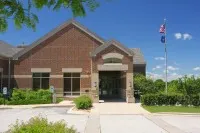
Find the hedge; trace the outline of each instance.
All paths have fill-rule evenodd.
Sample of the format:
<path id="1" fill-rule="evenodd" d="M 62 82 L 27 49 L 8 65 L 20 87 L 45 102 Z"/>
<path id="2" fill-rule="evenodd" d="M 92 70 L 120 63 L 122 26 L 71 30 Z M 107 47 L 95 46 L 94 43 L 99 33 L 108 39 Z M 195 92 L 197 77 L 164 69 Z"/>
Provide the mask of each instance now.
<path id="1" fill-rule="evenodd" d="M 20 89 L 13 89 L 12 96 L 9 100 L 6 100 L 6 104 L 9 105 L 19 105 L 36 104 L 48 104 L 52 102 L 51 92 L 48 90 L 41 89 L 36 91 L 29 89 L 24 90 Z M 0 104 L 3 104 L 3 99 L 4 98 L 0 97 Z"/>
<path id="2" fill-rule="evenodd" d="M 166 94 L 146 94 L 141 97 L 141 103 L 144 105 L 150 106 L 157 105 L 182 105 L 186 106 L 191 105 L 196 106 L 200 106 L 200 95 L 192 95 L 188 96 L 190 95 L 173 94 L 168 95 Z"/>

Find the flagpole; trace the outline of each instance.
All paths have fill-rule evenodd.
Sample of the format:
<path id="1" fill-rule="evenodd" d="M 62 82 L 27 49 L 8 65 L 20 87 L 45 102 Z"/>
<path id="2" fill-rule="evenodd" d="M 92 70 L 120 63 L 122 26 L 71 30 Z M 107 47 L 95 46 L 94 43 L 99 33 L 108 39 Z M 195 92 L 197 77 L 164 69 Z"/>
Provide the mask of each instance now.
<path id="1" fill-rule="evenodd" d="M 166 35 L 166 19 L 164 19 L 165 29 L 164 36 L 165 34 L 165 45 L 164 43 L 165 47 L 165 91 L 167 95 L 168 91 L 168 71 L 167 66 L 168 68 L 167 61 L 167 47 L 166 43 L 167 45 L 166 37 L 167 33 Z"/>

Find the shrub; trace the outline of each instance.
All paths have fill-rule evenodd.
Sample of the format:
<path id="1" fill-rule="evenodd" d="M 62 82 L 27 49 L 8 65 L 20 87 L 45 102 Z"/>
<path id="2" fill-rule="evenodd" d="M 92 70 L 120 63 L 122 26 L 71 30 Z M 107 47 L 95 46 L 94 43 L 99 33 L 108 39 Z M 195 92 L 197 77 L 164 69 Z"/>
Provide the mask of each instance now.
<path id="1" fill-rule="evenodd" d="M 92 101 L 90 97 L 86 95 L 81 95 L 83 96 L 80 96 L 74 99 L 74 103 L 75 103 L 77 109 L 87 109 L 91 107 L 92 107 Z"/>
<path id="2" fill-rule="evenodd" d="M 68 127 L 64 121 L 52 122 L 48 122 L 47 118 L 37 117 L 33 117 L 27 122 L 21 122 L 21 124 L 18 120 L 14 125 L 11 125 L 11 127 L 8 132 L 13 133 L 76 133 L 76 130 L 72 127 Z"/>
<path id="3" fill-rule="evenodd" d="M 51 93 L 49 90 L 45 90 L 41 89 L 36 91 L 28 89 L 24 90 L 18 89 L 13 89 L 13 91 L 12 96 L 10 100 L 6 102 L 9 105 L 18 105 L 35 104 L 47 104 L 51 103 L 52 100 Z M 1 105 L 1 101 L 0 103 Z"/>
<path id="4" fill-rule="evenodd" d="M 168 94 L 170 95 L 162 94 L 145 94 L 147 95 L 143 95 L 141 101 L 143 105 L 151 106 L 156 105 L 175 105 L 179 104 L 187 106 L 190 105 L 196 106 L 200 106 L 200 95 L 194 95 L 188 96 L 190 95 L 174 94 Z"/>
<path id="5" fill-rule="evenodd" d="M 0 98 L 0 105 L 3 104 L 4 104 L 4 99 L 2 98 Z"/>

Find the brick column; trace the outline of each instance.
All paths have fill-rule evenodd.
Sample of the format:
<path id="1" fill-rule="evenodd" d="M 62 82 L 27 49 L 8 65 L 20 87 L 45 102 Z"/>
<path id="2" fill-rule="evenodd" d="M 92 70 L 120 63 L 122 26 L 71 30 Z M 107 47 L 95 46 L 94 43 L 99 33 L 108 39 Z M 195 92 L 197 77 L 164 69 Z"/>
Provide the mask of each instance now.
<path id="1" fill-rule="evenodd" d="M 92 82 L 91 83 L 91 96 L 93 100 L 93 102 L 98 103 L 99 101 L 99 73 L 92 73 L 91 76 L 92 81 L 91 79 Z"/>
<path id="2" fill-rule="evenodd" d="M 126 76 L 126 100 L 128 103 L 132 103 L 135 102 L 134 94 L 133 79 L 133 73 L 128 73 L 127 71 Z"/>

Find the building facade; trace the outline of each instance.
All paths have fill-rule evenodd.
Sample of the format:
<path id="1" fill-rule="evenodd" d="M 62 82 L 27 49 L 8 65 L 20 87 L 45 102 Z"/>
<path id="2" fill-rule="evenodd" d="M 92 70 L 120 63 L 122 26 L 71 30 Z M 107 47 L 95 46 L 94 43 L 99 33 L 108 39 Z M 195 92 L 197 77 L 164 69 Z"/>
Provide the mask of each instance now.
<path id="1" fill-rule="evenodd" d="M 119 42 L 115 40 L 106 41 L 89 30 L 75 20 L 69 20 L 45 35 L 25 48 L 16 48 L 2 41 L 0 44 L 0 79 L 1 87 L 16 88 L 21 88 L 23 89 L 28 88 L 37 89 L 42 88 L 47 90 L 50 86 L 54 86 L 58 97 L 72 97 L 84 94 L 89 94 L 96 103 L 101 99 L 116 98 L 124 99 L 128 102 L 134 102 L 133 89 L 134 91 L 133 82 L 133 74 L 138 72 L 145 75 L 146 71 L 146 63 L 140 50 L 136 48 L 132 49 L 127 48 Z"/>

